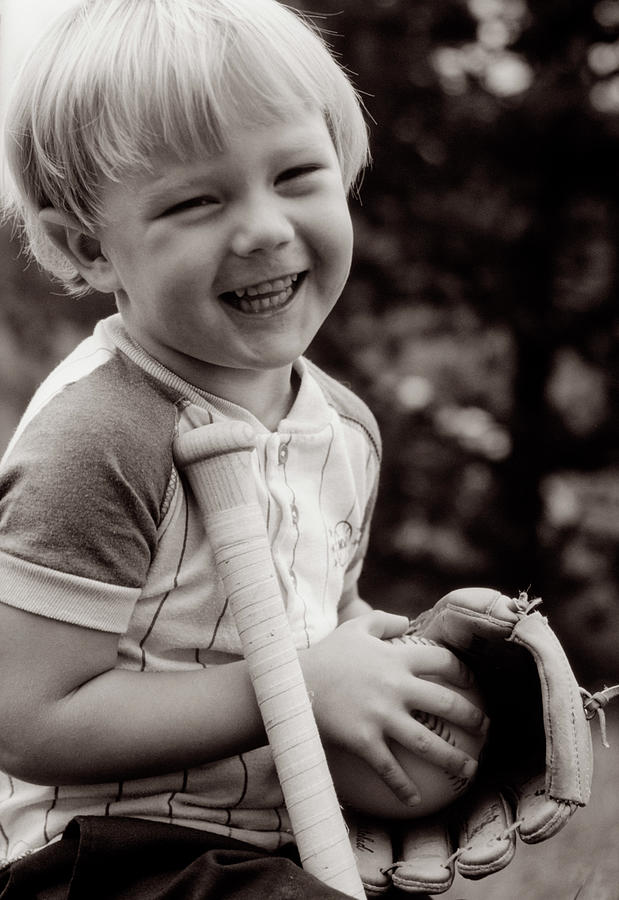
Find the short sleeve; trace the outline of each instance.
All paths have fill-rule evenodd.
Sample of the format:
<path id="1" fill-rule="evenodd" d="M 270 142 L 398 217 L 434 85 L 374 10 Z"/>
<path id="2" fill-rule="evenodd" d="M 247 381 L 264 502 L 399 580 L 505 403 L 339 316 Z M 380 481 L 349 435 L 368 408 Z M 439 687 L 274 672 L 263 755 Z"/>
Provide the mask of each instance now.
<path id="1" fill-rule="evenodd" d="M 175 425 L 175 406 L 135 366 L 116 359 L 58 393 L 32 418 L 14 443 L 0 473 L 0 579 L 4 602 L 41 614 L 107 630 L 116 630 L 127 622 L 155 552 L 162 505 L 173 471 L 171 446 Z"/>

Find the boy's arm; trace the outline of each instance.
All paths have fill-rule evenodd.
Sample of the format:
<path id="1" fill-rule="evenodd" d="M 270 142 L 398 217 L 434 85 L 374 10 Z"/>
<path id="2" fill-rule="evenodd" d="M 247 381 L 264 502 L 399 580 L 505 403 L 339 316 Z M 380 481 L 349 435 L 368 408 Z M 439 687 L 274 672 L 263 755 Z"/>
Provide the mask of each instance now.
<path id="1" fill-rule="evenodd" d="M 0 768 L 29 782 L 49 784 L 103 782 L 170 772 L 242 752 L 265 743 L 263 727 L 244 661 L 187 672 L 138 672 L 116 669 L 118 635 L 40 617 L 0 602 Z"/>
<path id="2" fill-rule="evenodd" d="M 118 636 L 33 615 L 0 602 L 0 768 L 24 780 L 46 784 L 81 783 L 115 781 L 176 771 L 243 752 L 266 743 L 261 719 L 244 660 L 191 672 L 137 672 L 115 669 Z M 422 648 L 414 653 L 404 646 L 393 646 L 382 639 L 399 635 L 407 626 L 406 618 L 375 612 L 345 623 L 324 639 L 299 655 L 322 738 L 362 756 L 406 803 L 416 791 L 393 757 L 388 744 L 393 739 L 457 775 L 469 761 L 466 755 L 418 724 L 409 714 L 411 707 L 433 712 L 472 730 L 479 729 L 483 714 L 460 696 L 416 675 L 438 673 L 454 684 L 467 679 L 457 658 L 442 648 Z"/>

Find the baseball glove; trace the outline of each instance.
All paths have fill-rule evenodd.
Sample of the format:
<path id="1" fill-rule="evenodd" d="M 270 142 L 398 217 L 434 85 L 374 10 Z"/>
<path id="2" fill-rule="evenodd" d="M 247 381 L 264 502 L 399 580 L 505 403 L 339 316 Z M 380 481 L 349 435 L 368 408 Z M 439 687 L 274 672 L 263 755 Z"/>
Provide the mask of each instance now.
<path id="1" fill-rule="evenodd" d="M 472 670 L 483 693 L 491 725 L 476 779 L 466 795 L 440 814 L 397 825 L 357 818 L 349 820 L 350 837 L 367 894 L 373 897 L 387 891 L 391 884 L 410 893 L 440 893 L 451 887 L 456 867 L 464 877 L 478 879 L 508 866 L 515 852 L 517 833 L 526 844 L 543 841 L 557 834 L 576 809 L 589 801 L 592 776 L 592 747 L 589 720 L 619 689 L 615 687 L 591 696 L 580 690 L 563 649 L 544 616 L 536 609 L 541 600 L 530 601 L 525 593 L 513 600 L 492 589 L 470 588 L 452 591 L 412 623 L 410 632 L 449 647 Z"/>

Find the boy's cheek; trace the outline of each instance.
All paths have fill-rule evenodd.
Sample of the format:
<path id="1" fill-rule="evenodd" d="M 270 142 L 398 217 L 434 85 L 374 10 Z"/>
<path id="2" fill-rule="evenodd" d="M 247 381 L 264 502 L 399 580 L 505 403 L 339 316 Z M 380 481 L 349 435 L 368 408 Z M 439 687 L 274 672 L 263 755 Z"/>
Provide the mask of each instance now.
<path id="1" fill-rule="evenodd" d="M 353 228 L 350 213 L 347 205 L 333 203 L 329 205 L 322 206 L 316 221 L 316 237 L 318 242 L 324 244 L 326 250 L 337 248 L 344 253 L 352 252 L 353 236 Z"/>

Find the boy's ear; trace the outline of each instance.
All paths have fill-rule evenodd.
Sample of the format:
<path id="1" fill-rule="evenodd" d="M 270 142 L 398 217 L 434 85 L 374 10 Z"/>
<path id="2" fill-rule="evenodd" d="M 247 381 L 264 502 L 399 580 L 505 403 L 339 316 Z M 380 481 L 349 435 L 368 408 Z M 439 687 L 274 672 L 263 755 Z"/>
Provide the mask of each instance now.
<path id="1" fill-rule="evenodd" d="M 39 219 L 48 237 L 53 243 L 68 259 L 93 289 L 103 293 L 113 293 L 122 287 L 114 267 L 104 254 L 100 242 L 95 235 L 86 231 L 80 222 L 69 214 L 48 206 L 40 211 Z"/>

